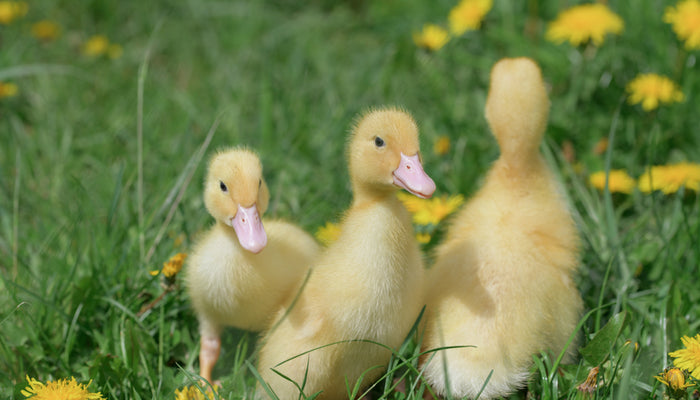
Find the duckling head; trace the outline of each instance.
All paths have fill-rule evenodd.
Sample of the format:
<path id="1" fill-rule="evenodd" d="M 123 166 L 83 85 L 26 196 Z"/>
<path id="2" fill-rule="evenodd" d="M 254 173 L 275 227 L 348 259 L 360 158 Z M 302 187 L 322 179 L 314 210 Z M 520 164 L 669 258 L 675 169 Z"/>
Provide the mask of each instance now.
<path id="1" fill-rule="evenodd" d="M 402 188 L 419 197 L 424 198 L 430 198 L 436 187 L 433 181 L 424 171 L 421 161 L 417 125 L 409 114 L 401 110 L 391 108 L 372 110 L 361 116 L 355 124 L 348 147 L 349 171 L 355 191 L 366 189 L 382 192 L 392 191 L 397 187 Z"/>
<path id="2" fill-rule="evenodd" d="M 261 221 L 261 215 L 266 211 L 269 200 L 269 192 L 262 175 L 262 166 L 257 155 L 249 150 L 236 148 L 219 152 L 210 160 L 205 186 L 204 197 L 205 205 L 209 213 L 218 221 L 233 228 L 242 247 L 250 252 L 258 253 L 267 245 L 267 237 Z"/>
<path id="3" fill-rule="evenodd" d="M 485 114 L 492 132 L 498 141 L 502 156 L 508 157 L 518 155 L 528 156 L 538 151 L 540 142 L 546 128 L 550 104 L 545 86 L 539 68 L 535 62 L 527 58 L 506 58 L 497 62 L 492 69 L 491 73 L 490 88 L 485 109 Z"/>

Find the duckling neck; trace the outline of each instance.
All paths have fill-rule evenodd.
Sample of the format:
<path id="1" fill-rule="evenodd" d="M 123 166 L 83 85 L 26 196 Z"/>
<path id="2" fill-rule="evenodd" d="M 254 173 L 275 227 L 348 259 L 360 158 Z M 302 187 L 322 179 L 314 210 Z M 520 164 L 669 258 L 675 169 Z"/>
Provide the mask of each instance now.
<path id="1" fill-rule="evenodd" d="M 338 325 L 344 327 L 344 335 L 349 338 L 366 338 L 397 347 L 413 322 L 420 306 L 416 299 L 421 299 L 423 265 L 420 252 L 413 236 L 410 216 L 395 195 L 368 194 L 360 193 L 346 215 L 342 236 L 337 243 L 337 259 L 331 265 L 341 264 L 343 268 L 333 268 L 333 278 L 343 284 L 335 289 L 334 295 L 347 300 L 334 313 Z M 357 321 L 382 321 L 378 323 L 357 323 Z M 399 339 L 394 332 L 402 332 Z"/>
<path id="2" fill-rule="evenodd" d="M 216 228 L 221 230 L 228 231 L 233 235 L 235 235 L 235 232 L 232 227 L 219 220 L 217 220 L 215 224 Z"/>
<path id="3" fill-rule="evenodd" d="M 243 247 L 241 246 L 236 233 L 234 229 L 230 226 L 221 221 L 216 220 L 215 229 L 219 230 L 219 231 L 224 233 L 231 241 L 233 246 L 243 252 Z"/>
<path id="4" fill-rule="evenodd" d="M 393 198 L 396 191 L 395 187 L 386 187 L 383 185 L 367 185 L 353 184 L 353 207 L 361 207 L 379 202 L 384 202 L 388 199 Z"/>
<path id="5" fill-rule="evenodd" d="M 495 163 L 490 174 L 494 176 L 490 180 L 497 180 L 500 182 L 507 182 L 511 188 L 519 188 L 517 187 L 527 188 L 532 185 L 534 181 L 539 181 L 544 178 L 548 178 L 550 174 L 547 166 L 543 158 L 540 154 L 535 152 L 530 154 L 523 154 L 515 156 L 512 155 L 508 157 L 502 155 Z"/>
<path id="6" fill-rule="evenodd" d="M 364 273 L 366 277 L 373 276 L 369 280 L 375 282 L 376 274 L 382 276 L 386 274 L 391 275 L 399 271 L 402 276 L 413 267 L 412 263 L 417 263 L 420 258 L 417 254 L 418 248 L 413 241 L 411 221 L 409 214 L 395 195 L 394 190 L 386 193 L 378 193 L 366 194 L 355 198 L 352 206 L 348 211 L 346 223 L 352 226 L 351 231 L 356 234 L 349 237 L 349 247 L 360 249 L 370 256 L 361 264 L 369 268 Z M 391 253 L 400 254 L 392 257 Z M 382 264 L 382 268 L 375 267 Z"/>
<path id="7" fill-rule="evenodd" d="M 523 149 L 520 151 L 502 151 L 497 162 L 516 174 L 523 174 L 527 175 L 532 173 L 534 171 L 541 169 L 543 165 L 543 159 L 539 152 L 538 147 L 536 147 L 529 149 Z"/>

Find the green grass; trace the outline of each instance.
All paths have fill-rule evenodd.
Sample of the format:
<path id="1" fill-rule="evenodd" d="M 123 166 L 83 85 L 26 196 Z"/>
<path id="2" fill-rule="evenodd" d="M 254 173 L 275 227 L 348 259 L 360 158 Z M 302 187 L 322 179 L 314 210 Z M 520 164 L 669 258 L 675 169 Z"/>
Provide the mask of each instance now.
<path id="1" fill-rule="evenodd" d="M 700 240 L 700 199 L 695 192 L 618 195 L 598 192 L 587 184 L 588 173 L 607 168 L 625 168 L 636 178 L 649 166 L 684 160 L 700 163 L 698 51 L 685 52 L 668 25 L 660 20 L 666 2 L 641 0 L 633 6 L 617 0 L 608 3 L 627 23 L 621 36 L 610 37 L 594 54 L 543 40 L 544 28 L 567 5 L 496 1 L 481 30 L 453 40 L 435 54 L 415 48 L 410 35 L 427 22 L 442 23 L 454 2 L 340 2 L 317 0 L 301 6 L 289 1 L 243 2 L 193 0 L 178 2 L 58 1 L 32 0 L 27 16 L 0 28 L 0 80 L 17 83 L 19 95 L 0 100 L 0 397 L 20 398 L 28 376 L 45 381 L 73 376 L 111 399 L 171 399 L 175 389 L 196 382 L 198 340 L 196 320 L 180 284 L 150 311 L 139 316 L 139 309 L 162 293 L 160 278 L 148 274 L 177 252 L 187 251 L 194 236 L 211 222 L 200 199 L 204 160 L 216 148 L 243 144 L 260 151 L 272 197 L 269 214 L 290 219 L 310 231 L 337 218 L 351 200 L 344 158 L 345 136 L 357 112 L 382 104 L 402 105 L 413 114 L 421 127 L 425 167 L 438 184 L 438 194 L 473 194 L 498 152 L 483 116 L 490 67 L 501 57 L 528 56 L 538 61 L 551 88 L 552 107 L 544 152 L 562 180 L 583 239 L 578 284 L 588 313 L 581 323 L 581 354 L 574 365 L 560 366 L 556 359 L 537 356 L 529 389 L 537 399 L 573 398 L 591 367 L 602 365 L 596 398 L 662 398 L 663 388 L 653 377 L 669 364 L 667 353 L 680 347 L 680 337 L 700 332 Z M 230 329 L 224 336 L 224 349 L 214 374 L 222 379 L 221 398 L 241 398 L 255 390 L 255 334 Z M 669 75 L 684 90 L 685 101 L 648 113 L 626 103 L 625 84 L 642 71 Z M 418 398 L 424 389 L 416 374 L 417 339 L 409 339 L 392 365 L 393 376 L 408 378 L 409 396 L 395 393 L 390 374 L 372 390 L 388 399 Z M 93 34 L 103 34 L 125 49 L 120 59 L 89 59 L 80 53 L 80 44 Z M 64 27 L 57 41 L 41 44 L 29 35 L 30 23 L 48 17 Z M 452 149 L 445 157 L 432 154 L 432 145 L 441 134 L 451 137 Z M 592 149 L 601 138 L 610 138 L 609 152 L 598 156 Z M 576 161 L 566 161 L 561 150 L 568 141 L 576 151 Z M 627 341 L 640 345 L 632 352 Z"/>

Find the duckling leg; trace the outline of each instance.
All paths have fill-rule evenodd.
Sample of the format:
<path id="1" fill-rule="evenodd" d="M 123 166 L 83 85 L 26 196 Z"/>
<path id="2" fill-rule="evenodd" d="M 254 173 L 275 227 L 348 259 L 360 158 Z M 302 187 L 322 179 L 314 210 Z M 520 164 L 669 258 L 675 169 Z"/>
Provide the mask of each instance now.
<path id="1" fill-rule="evenodd" d="M 200 376 L 210 383 L 215 384 L 212 380 L 212 372 L 220 354 L 221 342 L 219 334 L 202 334 L 200 341 L 200 352 L 199 356 L 200 370 Z"/>

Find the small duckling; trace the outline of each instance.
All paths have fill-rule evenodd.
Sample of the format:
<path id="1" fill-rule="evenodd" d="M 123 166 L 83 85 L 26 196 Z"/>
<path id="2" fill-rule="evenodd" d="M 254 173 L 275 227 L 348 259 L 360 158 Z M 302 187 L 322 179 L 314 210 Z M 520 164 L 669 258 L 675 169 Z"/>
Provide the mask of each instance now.
<path id="1" fill-rule="evenodd" d="M 204 198 L 206 208 L 217 222 L 200 238 L 188 260 L 186 279 L 187 288 L 200 325 L 201 343 L 199 356 L 201 376 L 212 383 L 212 370 L 220 354 L 220 332 L 225 325 L 252 331 L 260 331 L 266 328 L 278 309 L 299 287 L 320 247 L 309 234 L 292 224 L 283 221 L 265 220 L 264 228 L 260 217 L 268 208 L 269 192 L 262 175 L 262 167 L 258 156 L 249 150 L 234 148 L 218 153 L 211 159 L 205 183 Z"/>
<path id="2" fill-rule="evenodd" d="M 418 130 L 413 118 L 404 111 L 391 108 L 371 111 L 360 118 L 354 127 L 348 147 L 349 174 L 354 195 L 351 206 L 344 215 L 339 238 L 320 255 L 304 288 L 294 304 L 280 312 L 276 328 L 271 330 L 264 339 L 260 354 L 258 370 L 263 379 L 280 399 L 296 399 L 300 394 L 299 386 L 307 397 L 320 392 L 318 399 L 347 399 L 346 381 L 352 388 L 362 375 L 362 386 L 367 386 L 379 376 L 390 360 L 391 351 L 371 341 L 396 349 L 401 345 L 423 307 L 424 270 L 422 256 L 412 230 L 411 218 L 396 196 L 397 189 L 402 188 L 419 197 L 429 198 L 435 190 L 435 184 L 422 168 L 419 152 Z M 266 399 L 268 394 L 259 386 L 257 396 Z M 273 369 L 295 382 L 280 377 Z"/>
<path id="3" fill-rule="evenodd" d="M 443 243 L 436 249 L 436 261 L 428 277 L 426 329 L 423 345 L 425 350 L 448 346 L 475 346 L 440 351 L 423 368 L 425 377 L 438 394 L 472 398 L 477 395 L 493 372 L 480 397 L 486 399 L 505 396 L 526 384 L 533 356 L 548 350 L 555 356 L 562 352 L 580 317 L 583 304 L 573 279 L 577 266 L 579 237 L 558 183 L 539 152 L 539 147 L 547 122 L 549 101 L 539 68 L 533 61 L 525 58 L 500 60 L 493 68 L 485 115 L 502 151 L 479 191 L 455 217 Z M 570 357 L 575 346 L 570 346 L 566 352 Z"/>

